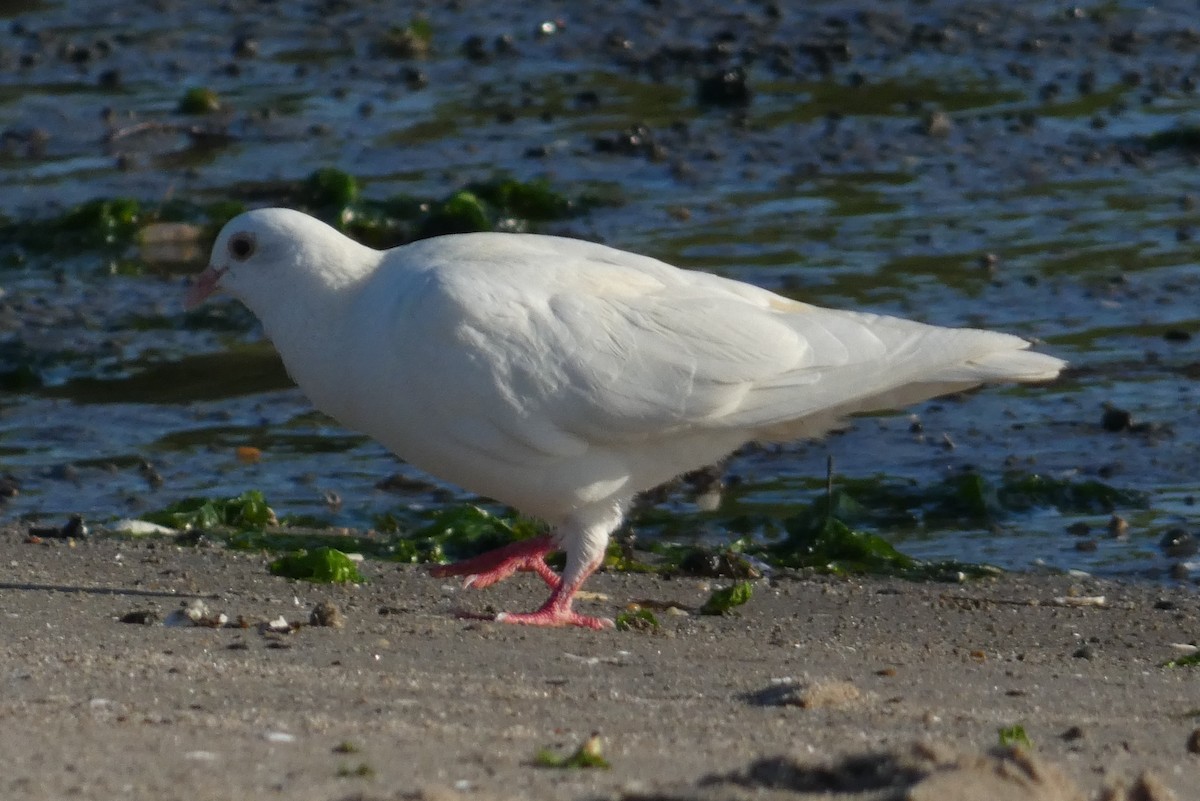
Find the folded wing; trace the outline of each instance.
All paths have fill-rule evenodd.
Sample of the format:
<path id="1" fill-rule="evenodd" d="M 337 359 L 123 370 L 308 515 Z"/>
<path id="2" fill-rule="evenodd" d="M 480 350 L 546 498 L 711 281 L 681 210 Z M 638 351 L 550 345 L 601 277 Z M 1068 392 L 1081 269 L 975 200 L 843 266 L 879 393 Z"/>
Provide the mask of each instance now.
<path id="1" fill-rule="evenodd" d="M 494 352 L 480 361 L 494 371 L 488 382 L 522 410 L 517 429 L 505 433 L 520 440 L 600 444 L 643 440 L 703 430 L 743 431 L 748 439 L 786 439 L 818 435 L 849 414 L 898 406 L 991 381 L 1033 381 L 1053 378 L 1064 364 L 1059 359 L 1026 351 L 1029 343 L 1016 337 L 982 330 L 941 328 L 880 315 L 830 310 L 800 303 L 751 286 L 706 274 L 678 270 L 661 262 L 595 245 L 545 237 L 526 237 L 530 251 L 513 260 L 512 271 L 530 270 L 527 276 L 484 274 L 469 270 L 470 296 L 480 297 L 480 282 L 496 281 L 483 292 L 490 303 L 457 308 L 458 338 Z"/>

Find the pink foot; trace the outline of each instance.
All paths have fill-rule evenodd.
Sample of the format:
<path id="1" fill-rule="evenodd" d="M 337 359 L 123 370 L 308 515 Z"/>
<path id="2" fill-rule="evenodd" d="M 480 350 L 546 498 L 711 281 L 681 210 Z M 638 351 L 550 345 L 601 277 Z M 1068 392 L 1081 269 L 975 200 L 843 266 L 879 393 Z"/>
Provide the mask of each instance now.
<path id="1" fill-rule="evenodd" d="M 497 622 L 537 626 L 576 626 L 598 630 L 615 627 L 612 619 L 582 615 L 569 609 L 554 609 L 548 604 L 535 612 L 529 613 L 497 613 L 493 619 Z"/>
<path id="2" fill-rule="evenodd" d="M 430 572 L 434 577 L 465 576 L 464 587 L 484 588 L 500 581 L 519 571 L 535 572 L 553 589 L 557 590 L 561 585 L 560 577 L 545 563 L 545 556 L 556 548 L 549 535 L 515 542 L 463 561 L 434 567 Z"/>
<path id="3" fill-rule="evenodd" d="M 538 626 L 577 626 L 596 630 L 614 627 L 614 622 L 610 619 L 581 615 L 571 609 L 573 597 L 587 575 L 572 584 L 560 586 L 553 591 L 550 597 L 540 609 L 531 613 L 509 613 L 503 612 L 496 614 L 494 618 L 497 622 Z M 594 566 L 586 572 L 593 572 Z"/>
<path id="4" fill-rule="evenodd" d="M 614 623 L 606 618 L 595 618 L 575 612 L 571 607 L 571 601 L 575 601 L 575 595 L 589 575 L 597 566 L 593 564 L 589 566 L 587 571 L 573 583 L 559 585 L 537 612 L 516 613 L 503 612 L 496 615 L 496 622 L 526 626 L 580 626 L 584 628 L 612 628 Z"/>

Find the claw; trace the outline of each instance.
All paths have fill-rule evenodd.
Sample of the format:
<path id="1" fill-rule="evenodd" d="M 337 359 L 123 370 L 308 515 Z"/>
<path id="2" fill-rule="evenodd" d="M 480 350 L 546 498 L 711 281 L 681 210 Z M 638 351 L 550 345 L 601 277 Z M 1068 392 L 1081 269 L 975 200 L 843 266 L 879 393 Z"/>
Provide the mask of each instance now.
<path id="1" fill-rule="evenodd" d="M 569 609 L 562 609 L 558 610 L 548 609 L 549 605 L 533 613 L 511 613 L 501 612 L 496 614 L 494 618 L 495 622 L 539 626 L 567 626 L 571 625 L 598 630 L 614 628 L 613 619 L 582 615 Z"/>
<path id="2" fill-rule="evenodd" d="M 519 571 L 536 572 L 552 590 L 551 596 L 541 608 L 531 613 L 499 613 L 490 618 L 497 622 L 537 626 L 577 626 L 596 630 L 614 627 L 611 619 L 583 615 L 573 611 L 571 605 L 576 591 L 599 564 L 599 558 L 580 572 L 571 585 L 565 585 L 560 578 L 544 561 L 545 555 L 556 548 L 550 536 L 516 542 L 465 561 L 449 565 L 436 566 L 429 572 L 436 577 L 464 576 L 463 588 L 483 589 Z M 474 614 L 467 613 L 462 616 L 476 618 Z"/>
<path id="3" fill-rule="evenodd" d="M 545 555 L 555 549 L 553 541 L 548 537 L 539 537 L 513 543 L 458 563 L 436 566 L 429 572 L 436 577 L 465 576 L 463 587 L 481 589 L 502 580 L 519 571 L 535 572 L 553 589 L 559 585 L 559 578 L 544 561 Z"/>

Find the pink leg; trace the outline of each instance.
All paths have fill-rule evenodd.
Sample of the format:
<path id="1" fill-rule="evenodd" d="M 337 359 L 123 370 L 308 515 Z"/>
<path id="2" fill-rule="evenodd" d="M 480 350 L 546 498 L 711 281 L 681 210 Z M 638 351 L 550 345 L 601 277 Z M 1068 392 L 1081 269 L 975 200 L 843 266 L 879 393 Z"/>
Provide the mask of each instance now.
<path id="1" fill-rule="evenodd" d="M 558 535 L 566 550 L 566 566 L 561 578 L 545 564 L 544 556 L 558 547 L 550 536 L 516 542 L 457 564 L 436 567 L 431 571 L 434 576 L 466 575 L 465 586 L 482 588 L 497 582 L 519 571 L 535 571 L 552 589 L 550 597 L 542 607 L 531 613 L 497 613 L 492 619 L 498 622 L 540 626 L 577 626 L 594 629 L 612 628 L 614 624 L 611 619 L 581 615 L 571 609 L 574 597 L 585 581 L 602 563 L 610 534 L 620 522 L 629 498 L 619 498 L 575 510 L 558 524 Z M 460 612 L 460 616 L 479 618 L 483 616 Z"/>
<path id="2" fill-rule="evenodd" d="M 587 567 L 582 576 L 570 585 L 561 585 L 555 588 L 546 603 L 537 611 L 530 613 L 498 613 L 494 619 L 499 622 L 539 626 L 564 626 L 571 625 L 594 629 L 612 628 L 615 624 L 609 619 L 582 615 L 572 610 L 571 606 L 575 594 L 586 579 L 599 565 L 599 560 Z"/>
<path id="3" fill-rule="evenodd" d="M 514 542 L 464 561 L 432 568 L 430 572 L 434 577 L 465 576 L 464 587 L 484 588 L 500 581 L 519 571 L 529 571 L 537 573 L 548 585 L 557 592 L 561 584 L 559 577 L 545 562 L 545 556 L 556 549 L 551 537 L 545 536 Z"/>

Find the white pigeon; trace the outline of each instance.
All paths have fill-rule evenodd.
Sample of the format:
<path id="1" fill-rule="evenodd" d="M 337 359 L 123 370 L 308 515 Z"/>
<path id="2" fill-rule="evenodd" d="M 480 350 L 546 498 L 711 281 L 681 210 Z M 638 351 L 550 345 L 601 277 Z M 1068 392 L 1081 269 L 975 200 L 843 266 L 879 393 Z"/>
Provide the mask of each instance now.
<path id="1" fill-rule="evenodd" d="M 635 494 L 718 460 L 747 441 L 786 441 L 818 436 L 852 413 L 891 408 L 994 381 L 1042 381 L 1054 378 L 1066 364 L 1057 358 L 1027 351 L 1028 341 L 1010 335 L 981 330 L 941 328 L 887 316 L 814 307 L 754 286 L 585 241 L 543 235 L 482 233 L 440 236 L 381 252 L 362 245 L 309 215 L 274 207 L 244 213 L 225 225 L 185 301 L 190 309 L 219 288 L 234 294 L 257 315 L 294 380 L 319 410 L 374 438 L 417 468 L 549 522 L 553 535 L 522 541 L 462 563 L 435 568 L 435 575 L 464 575 L 468 586 L 485 587 L 522 569 L 538 573 L 553 590 L 548 601 L 532 614 L 497 613 L 498 622 L 609 627 L 612 621 L 574 612 L 572 598 L 604 557 L 607 543 Z M 543 560 L 559 548 L 567 554 L 561 578 Z"/>

